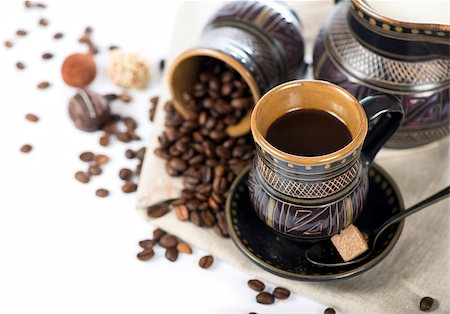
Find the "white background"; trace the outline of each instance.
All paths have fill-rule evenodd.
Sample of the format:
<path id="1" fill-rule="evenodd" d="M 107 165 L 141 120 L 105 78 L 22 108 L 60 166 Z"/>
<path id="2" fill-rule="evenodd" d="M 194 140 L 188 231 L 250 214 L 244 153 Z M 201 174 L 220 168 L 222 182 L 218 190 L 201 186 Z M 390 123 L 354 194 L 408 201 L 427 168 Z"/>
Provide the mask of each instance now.
<path id="1" fill-rule="evenodd" d="M 136 161 L 125 160 L 124 151 L 128 148 L 142 147 L 152 133 L 152 127 L 147 118 L 150 97 L 159 93 L 161 84 L 157 63 L 167 53 L 178 1 L 47 1 L 48 10 L 25 10 L 22 1 L 2 0 L 0 6 L 0 127 L 0 313 L 247 313 L 253 311 L 260 313 L 322 313 L 326 307 L 297 295 L 271 306 L 258 305 L 255 301 L 255 292 L 246 287 L 247 276 L 218 261 L 208 271 L 197 267 L 199 258 L 207 253 L 196 250 L 193 255 L 181 255 L 176 263 L 166 261 L 163 250 L 157 249 L 155 258 L 148 262 L 140 262 L 135 257 L 139 250 L 137 241 L 151 237 L 152 228 L 135 209 L 135 194 L 125 195 L 120 190 L 121 182 L 116 175 L 121 167 L 134 168 Z M 151 62 L 154 76 L 151 85 L 146 90 L 132 93 L 133 103 L 126 105 L 119 102 L 113 104 L 113 111 L 134 116 L 140 123 L 138 133 L 144 138 L 141 143 L 125 144 L 115 141 L 106 149 L 98 145 L 99 133 L 85 133 L 75 129 L 67 114 L 67 103 L 75 91 L 64 84 L 59 73 L 62 60 L 70 53 L 86 50 L 77 40 L 87 25 L 94 27 L 94 40 L 102 51 L 96 58 L 99 74 L 91 88 L 100 93 L 120 92 L 106 78 L 106 63 L 109 45 L 118 45 L 128 51 L 140 52 Z M 108 154 L 113 160 L 103 168 L 104 174 L 84 185 L 74 180 L 74 172 L 86 169 L 86 165 L 78 160 L 78 155 L 85 150 Z M 95 196 L 95 190 L 101 187 L 109 189 L 111 196 L 103 200 Z M 42 119 L 33 125 L 24 119 L 25 113 L 36 113 Z M 49 90 L 41 91 L 35 87 L 41 80 L 47 80 L 53 84 Z M 26 155 L 18 151 L 25 142 L 33 145 L 33 151 Z M 26 29 L 30 34 L 22 39 L 15 36 L 16 29 Z M 45 61 L 39 56 L 46 51 L 55 54 L 55 59 Z M 14 40 L 15 46 L 11 49 L 5 49 L 2 42 L 7 39 Z M 51 22 L 48 27 L 40 27 L 37 22 L 43 16 Z M 14 68 L 17 61 L 23 61 L 27 67 L 23 72 Z M 64 32 L 64 39 L 57 41 L 53 40 L 54 32 Z"/>

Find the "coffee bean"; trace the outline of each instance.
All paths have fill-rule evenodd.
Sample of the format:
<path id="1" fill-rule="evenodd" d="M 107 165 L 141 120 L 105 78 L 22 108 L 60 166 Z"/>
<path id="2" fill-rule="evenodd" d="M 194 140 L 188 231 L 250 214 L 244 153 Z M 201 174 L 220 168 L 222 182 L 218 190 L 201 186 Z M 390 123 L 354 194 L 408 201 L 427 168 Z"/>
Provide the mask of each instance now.
<path id="1" fill-rule="evenodd" d="M 268 305 L 273 304 L 274 302 L 274 296 L 271 294 L 267 292 L 260 292 L 256 297 L 257 304 L 258 303 Z"/>
<path id="2" fill-rule="evenodd" d="M 288 289 L 280 287 L 276 287 L 273 292 L 274 297 L 278 299 L 283 300 L 289 298 L 290 294 L 290 291 Z"/>
<path id="3" fill-rule="evenodd" d="M 167 248 L 172 248 L 176 246 L 178 242 L 177 238 L 174 235 L 166 234 L 160 238 L 159 243 L 162 247 Z"/>
<path id="4" fill-rule="evenodd" d="M 58 40 L 59 39 L 63 38 L 64 37 L 63 33 L 59 32 L 58 32 L 54 34 L 53 38 Z"/>
<path id="5" fill-rule="evenodd" d="M 155 245 L 155 241 L 151 239 L 147 239 L 149 240 L 143 240 L 139 242 L 139 246 L 140 246 L 145 249 L 151 248 Z"/>
<path id="6" fill-rule="evenodd" d="M 88 162 L 92 161 L 94 160 L 94 156 L 96 156 L 91 152 L 85 152 L 81 153 L 79 157 L 81 161 Z"/>
<path id="7" fill-rule="evenodd" d="M 203 203 L 206 205 L 205 208 L 203 211 L 201 205 L 199 208 L 200 211 L 201 209 L 200 216 L 206 227 L 211 227 L 213 226 L 215 222 L 215 218 L 213 214 L 208 210 L 204 210 L 208 208 L 208 204 L 207 203 Z"/>
<path id="8" fill-rule="evenodd" d="M 11 41 L 9 40 L 7 40 L 4 42 L 4 46 L 7 48 L 12 48 L 14 45 L 15 44 Z"/>
<path id="9" fill-rule="evenodd" d="M 99 166 L 95 165 L 90 165 L 88 169 L 88 173 L 91 175 L 99 175 L 102 173 L 102 169 Z"/>
<path id="10" fill-rule="evenodd" d="M 259 292 L 263 291 L 265 288 L 265 284 L 259 280 L 255 279 L 252 279 L 247 282 L 248 286 L 252 289 Z"/>
<path id="11" fill-rule="evenodd" d="M 90 181 L 90 177 L 88 173 L 80 171 L 79 171 L 75 173 L 75 179 L 79 181 L 80 182 L 84 183 L 88 183 Z"/>
<path id="12" fill-rule="evenodd" d="M 99 144 L 104 147 L 108 146 L 110 142 L 110 138 L 109 135 L 105 134 L 106 135 L 101 136 L 99 140 Z"/>
<path id="13" fill-rule="evenodd" d="M 163 59 L 161 59 L 159 63 L 159 67 L 160 71 L 163 71 L 165 66 L 165 60 Z"/>
<path id="14" fill-rule="evenodd" d="M 131 193 L 136 191 L 137 189 L 137 184 L 136 184 L 132 182 L 128 181 L 129 182 L 125 182 L 125 183 L 122 187 L 122 191 L 125 193 Z"/>
<path id="15" fill-rule="evenodd" d="M 166 249 L 165 257 L 170 261 L 173 262 L 177 260 L 178 256 L 178 251 L 176 247 L 174 247 Z"/>
<path id="16" fill-rule="evenodd" d="M 32 148 L 32 146 L 28 144 L 23 145 L 20 149 L 21 152 L 23 153 L 27 153 L 31 152 Z"/>
<path id="17" fill-rule="evenodd" d="M 39 117 L 38 116 L 34 114 L 29 113 L 25 115 L 26 120 L 27 120 L 31 122 L 37 122 L 39 121 Z"/>
<path id="18" fill-rule="evenodd" d="M 43 18 L 39 19 L 39 25 L 44 26 L 48 26 L 49 22 L 47 19 Z"/>
<path id="19" fill-rule="evenodd" d="M 326 310 L 325 308 L 324 314 L 336 314 L 336 311 L 332 308 L 327 308 Z"/>
<path id="20" fill-rule="evenodd" d="M 109 195 L 109 191 L 105 189 L 101 188 L 99 189 L 97 189 L 96 192 L 96 196 L 101 197 L 107 197 Z"/>
<path id="21" fill-rule="evenodd" d="M 135 158 L 136 157 L 136 153 L 132 150 L 131 149 L 127 149 L 125 153 L 126 158 L 131 159 Z"/>
<path id="22" fill-rule="evenodd" d="M 123 93 L 118 96 L 118 100 L 119 99 L 123 102 L 128 103 L 132 101 L 132 97 L 127 93 L 123 92 L 125 93 Z"/>
<path id="23" fill-rule="evenodd" d="M 27 31 L 23 30 L 17 30 L 16 33 L 17 36 L 25 36 L 29 33 Z"/>
<path id="24" fill-rule="evenodd" d="M 50 87 L 50 83 L 45 81 L 41 82 L 36 86 L 40 89 L 48 89 L 46 88 Z"/>
<path id="25" fill-rule="evenodd" d="M 196 211 L 192 211 L 190 214 L 189 218 L 192 223 L 197 226 L 202 226 L 202 220 L 198 212 Z"/>
<path id="26" fill-rule="evenodd" d="M 150 247 L 151 248 L 146 248 L 141 252 L 137 254 L 137 258 L 142 261 L 146 261 L 151 259 L 154 255 L 154 252 L 152 248 Z"/>
<path id="27" fill-rule="evenodd" d="M 23 62 L 17 62 L 16 64 L 16 68 L 20 70 L 26 69 L 24 68 L 26 67 L 25 64 Z"/>
<path id="28" fill-rule="evenodd" d="M 186 162 L 179 158 L 174 158 L 169 161 L 169 166 L 178 171 L 182 171 L 186 170 L 187 166 Z"/>
<path id="29" fill-rule="evenodd" d="M 119 178 L 125 181 L 130 179 L 131 178 L 133 173 L 132 172 L 130 169 L 124 168 L 119 171 Z"/>
<path id="30" fill-rule="evenodd" d="M 185 221 L 189 219 L 189 211 L 186 205 L 181 205 L 177 207 L 176 207 L 175 211 L 177 219 L 181 221 Z"/>
<path id="31" fill-rule="evenodd" d="M 42 55 L 42 59 L 47 60 L 53 58 L 53 54 L 51 53 L 43 53 Z"/>
<path id="32" fill-rule="evenodd" d="M 166 233 L 165 231 L 159 228 L 156 228 L 153 232 L 153 240 L 157 242 L 161 239 L 161 237 L 165 235 Z"/>
<path id="33" fill-rule="evenodd" d="M 101 154 L 100 154 L 93 156 L 93 161 L 98 165 L 103 165 L 109 162 L 109 157 L 105 155 Z"/>
<path id="34" fill-rule="evenodd" d="M 214 261 L 214 260 L 213 256 L 209 255 L 205 255 L 207 256 L 203 256 L 199 261 L 199 266 L 202 268 L 206 269 L 210 268 Z"/>
<path id="35" fill-rule="evenodd" d="M 177 249 L 180 253 L 187 254 L 192 254 L 192 248 L 185 242 L 179 242 L 177 245 Z"/>
<path id="36" fill-rule="evenodd" d="M 420 304 L 420 310 L 423 311 L 428 311 L 432 308 L 434 300 L 430 297 L 425 297 L 421 299 Z"/>
<path id="37" fill-rule="evenodd" d="M 150 217 L 154 218 L 158 218 L 168 213 L 169 211 L 169 210 L 168 206 L 164 205 L 160 205 L 156 206 L 152 206 L 147 209 L 147 213 Z"/>

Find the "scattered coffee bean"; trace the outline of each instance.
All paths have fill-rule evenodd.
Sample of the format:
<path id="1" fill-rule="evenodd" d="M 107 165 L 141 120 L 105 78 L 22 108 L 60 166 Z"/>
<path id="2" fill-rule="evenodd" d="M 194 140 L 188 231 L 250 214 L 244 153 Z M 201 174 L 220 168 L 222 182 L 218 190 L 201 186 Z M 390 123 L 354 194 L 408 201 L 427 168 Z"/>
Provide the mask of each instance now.
<path id="1" fill-rule="evenodd" d="M 110 51 L 120 48 L 116 45 L 110 45 L 109 48 Z"/>
<path id="2" fill-rule="evenodd" d="M 274 296 L 271 294 L 267 292 L 260 292 L 256 297 L 257 304 L 258 303 L 266 305 L 269 305 L 274 303 Z"/>
<path id="3" fill-rule="evenodd" d="M 75 179 L 79 181 L 80 182 L 84 183 L 88 183 L 90 181 L 90 177 L 88 173 L 80 171 L 79 171 L 75 173 Z"/>
<path id="4" fill-rule="evenodd" d="M 206 269 L 210 268 L 214 261 L 214 260 L 213 256 L 209 255 L 205 256 L 203 256 L 199 261 L 199 266 L 202 268 Z"/>
<path id="5" fill-rule="evenodd" d="M 154 252 L 152 248 L 150 247 L 151 248 L 146 248 L 141 252 L 137 254 L 137 258 L 142 261 L 146 261 L 151 259 L 154 255 Z"/>
<path id="6" fill-rule="evenodd" d="M 80 160 L 85 162 L 89 162 L 94 160 L 94 156 L 96 156 L 91 152 L 84 152 L 80 154 L 79 157 Z"/>
<path id="7" fill-rule="evenodd" d="M 420 310 L 423 311 L 429 311 L 432 307 L 434 301 L 433 298 L 426 296 L 428 297 L 423 297 L 420 301 Z"/>
<path id="8" fill-rule="evenodd" d="M 180 221 L 187 221 L 189 218 L 189 211 L 186 205 L 179 205 L 181 206 L 177 206 L 175 210 L 176 216 Z"/>
<path id="9" fill-rule="evenodd" d="M 48 26 L 49 22 L 47 19 L 43 18 L 39 19 L 39 25 L 44 26 Z"/>
<path id="10" fill-rule="evenodd" d="M 151 239 L 147 240 L 143 240 L 139 242 L 139 246 L 140 246 L 145 249 L 151 248 L 155 245 L 155 241 Z"/>
<path id="11" fill-rule="evenodd" d="M 23 30 L 17 30 L 16 33 L 17 36 L 25 36 L 29 33 L 27 31 Z"/>
<path id="12" fill-rule="evenodd" d="M 41 82 L 36 86 L 40 89 L 48 89 L 46 88 L 50 87 L 50 83 L 46 81 L 42 81 L 44 82 Z"/>
<path id="13" fill-rule="evenodd" d="M 94 175 L 96 176 L 101 174 L 102 173 L 102 169 L 98 166 L 96 165 L 92 165 L 88 167 L 88 172 L 90 175 Z"/>
<path id="14" fill-rule="evenodd" d="M 118 97 L 120 100 L 126 103 L 128 103 L 132 101 L 132 97 L 127 93 L 123 92 L 125 93 L 120 94 Z"/>
<path id="15" fill-rule="evenodd" d="M 290 294 L 290 291 L 288 289 L 280 287 L 276 287 L 273 292 L 274 297 L 278 299 L 283 300 L 289 298 Z"/>
<path id="16" fill-rule="evenodd" d="M 31 152 L 32 148 L 32 146 L 28 144 L 23 145 L 20 149 L 21 152 L 23 153 L 27 153 Z"/>
<path id="17" fill-rule="evenodd" d="M 99 189 L 97 189 L 96 192 L 96 196 L 101 197 L 107 197 L 109 195 L 109 191 L 105 189 L 101 188 Z"/>
<path id="18" fill-rule="evenodd" d="M 45 4 L 40 2 L 30 1 L 26 0 L 28 1 L 24 1 L 24 4 L 25 8 L 29 9 L 32 8 L 37 8 L 42 9 L 46 8 L 46 6 Z"/>
<path id="19" fill-rule="evenodd" d="M 79 42 L 82 43 L 86 44 L 88 46 L 90 54 L 94 55 L 98 53 L 98 51 L 99 51 L 97 47 L 93 42 L 91 36 L 91 35 L 93 31 L 92 27 L 86 27 L 83 35 L 79 38 Z"/>
<path id="20" fill-rule="evenodd" d="M 263 291 L 265 288 L 265 284 L 259 280 L 255 279 L 253 279 L 248 281 L 248 286 L 252 289 L 259 292 Z"/>
<path id="21" fill-rule="evenodd" d="M 39 121 L 39 117 L 34 114 L 29 113 L 25 115 L 26 120 L 27 120 L 31 122 L 37 122 Z"/>
<path id="22" fill-rule="evenodd" d="M 93 157 L 93 161 L 98 165 L 103 165 L 109 162 L 109 157 L 105 155 L 101 154 L 98 154 Z"/>
<path id="23" fill-rule="evenodd" d="M 161 59 L 159 63 L 159 67 L 160 71 L 163 71 L 165 66 L 165 60 L 163 59 Z"/>
<path id="24" fill-rule="evenodd" d="M 173 248 L 167 248 L 166 251 L 165 256 L 169 261 L 173 262 L 177 260 L 178 256 L 178 251 L 176 247 L 171 247 Z"/>
<path id="25" fill-rule="evenodd" d="M 336 314 L 336 311 L 332 308 L 327 308 L 326 310 L 325 308 L 324 314 Z"/>
<path id="26" fill-rule="evenodd" d="M 4 41 L 4 46 L 7 48 L 11 48 L 15 45 L 14 44 L 12 41 L 8 40 L 5 40 L 7 41 Z"/>
<path id="27" fill-rule="evenodd" d="M 159 228 L 156 228 L 153 232 L 153 240 L 157 242 L 161 239 L 161 237 L 165 235 L 166 233 L 165 231 Z"/>
<path id="28" fill-rule="evenodd" d="M 132 176 L 132 174 L 133 174 L 131 170 L 126 168 L 124 168 L 119 171 L 119 178 L 125 181 L 129 180 Z"/>
<path id="29" fill-rule="evenodd" d="M 108 146 L 110 142 L 110 138 L 109 135 L 105 134 L 106 135 L 101 136 L 99 140 L 99 144 L 104 147 Z"/>
<path id="30" fill-rule="evenodd" d="M 158 218 L 161 217 L 169 212 L 169 210 L 168 206 L 163 205 L 160 205 L 156 206 L 152 206 L 147 209 L 147 213 L 150 217 L 154 218 Z"/>
<path id="31" fill-rule="evenodd" d="M 64 34 L 60 32 L 58 32 L 54 34 L 53 38 L 58 40 L 59 39 L 63 38 L 64 36 Z"/>
<path id="32" fill-rule="evenodd" d="M 177 245 L 177 249 L 180 253 L 187 254 L 192 254 L 192 248 L 185 242 L 179 242 Z"/>
<path id="33" fill-rule="evenodd" d="M 26 69 L 24 68 L 26 67 L 25 64 L 23 62 L 17 62 L 16 64 L 16 68 L 20 70 Z"/>
<path id="34" fill-rule="evenodd" d="M 122 191 L 125 193 L 131 193 L 136 191 L 137 189 L 137 184 L 136 184 L 132 182 L 128 181 L 127 183 L 126 181 L 122 187 Z"/>
<path id="35" fill-rule="evenodd" d="M 178 242 L 177 238 L 174 235 L 166 234 L 160 238 L 159 243 L 162 247 L 167 248 L 171 248 L 176 246 Z"/>
<path id="36" fill-rule="evenodd" d="M 133 150 L 129 149 L 127 151 L 126 149 L 125 156 L 126 158 L 131 159 L 135 158 L 136 157 L 136 153 Z"/>
<path id="37" fill-rule="evenodd" d="M 42 55 L 42 59 L 47 60 L 53 58 L 53 54 L 51 53 L 46 52 L 48 53 L 43 53 Z"/>

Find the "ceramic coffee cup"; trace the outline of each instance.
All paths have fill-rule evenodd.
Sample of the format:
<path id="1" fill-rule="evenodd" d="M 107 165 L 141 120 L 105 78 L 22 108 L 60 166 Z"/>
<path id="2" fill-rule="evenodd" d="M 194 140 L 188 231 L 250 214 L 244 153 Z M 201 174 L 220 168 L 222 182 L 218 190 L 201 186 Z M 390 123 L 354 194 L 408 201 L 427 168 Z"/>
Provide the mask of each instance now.
<path id="1" fill-rule="evenodd" d="M 204 28 L 200 39 L 196 46 L 178 55 L 172 63 L 168 73 L 168 85 L 177 111 L 186 118 L 185 101 L 182 96 L 182 91 L 191 91 L 198 76 L 202 59 L 210 58 L 222 61 L 235 70 L 247 83 L 253 96 L 254 103 L 269 89 L 279 84 L 299 77 L 305 68 L 304 57 L 304 42 L 301 33 L 301 23 L 294 11 L 285 3 L 277 1 L 233 1 L 226 4 L 215 13 Z M 239 123 L 228 127 L 226 132 L 231 136 L 240 136 L 250 131 L 250 112 Z"/>
<path id="2" fill-rule="evenodd" d="M 308 80 L 300 80 L 286 83 L 273 88 L 258 101 L 251 116 L 251 130 L 258 150 L 249 174 L 249 191 L 252 204 L 259 218 L 276 231 L 289 236 L 304 239 L 317 239 L 333 236 L 355 221 L 363 209 L 365 199 L 368 189 L 368 169 L 374 158 L 383 145 L 400 126 L 403 120 L 404 114 L 401 104 L 397 98 L 386 94 L 372 95 L 358 102 L 349 92 L 338 86 L 324 81 Z M 330 113 L 344 123 L 351 135 L 351 142 L 337 151 L 321 156 L 307 157 L 288 154 L 276 148 L 264 138 L 271 124 L 286 113 L 296 109 L 316 109 Z M 308 136 L 308 134 L 299 134 L 296 136 Z"/>

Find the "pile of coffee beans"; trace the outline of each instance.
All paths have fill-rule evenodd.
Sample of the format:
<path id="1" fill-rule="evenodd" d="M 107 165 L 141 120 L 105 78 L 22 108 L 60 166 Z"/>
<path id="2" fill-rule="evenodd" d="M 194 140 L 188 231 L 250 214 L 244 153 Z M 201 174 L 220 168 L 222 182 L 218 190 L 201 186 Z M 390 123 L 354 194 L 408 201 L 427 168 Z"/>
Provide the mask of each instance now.
<path id="1" fill-rule="evenodd" d="M 177 207 L 177 216 L 181 221 L 188 220 L 198 226 L 205 227 L 213 227 L 217 234 L 226 238 L 228 234 L 224 214 L 224 207 L 227 194 L 231 184 L 237 175 L 250 163 L 254 155 L 254 143 L 249 135 L 236 138 L 229 137 L 226 132 L 226 128 L 239 122 L 242 117 L 253 107 L 253 100 L 249 88 L 244 80 L 232 69 L 226 65 L 215 60 L 206 59 L 202 66 L 202 70 L 192 90 L 183 92 L 183 96 L 188 112 L 188 118 L 184 119 L 175 109 L 172 102 L 167 102 L 164 107 L 166 114 L 165 125 L 166 129 L 159 138 L 160 146 L 155 150 L 155 154 L 167 160 L 166 169 L 170 176 L 183 176 L 183 188 L 180 198 L 172 204 Z"/>
<path id="2" fill-rule="evenodd" d="M 275 299 L 284 300 L 290 297 L 290 292 L 288 289 L 281 287 L 276 287 L 272 293 L 265 291 L 266 285 L 261 281 L 257 279 L 252 279 L 247 282 L 248 287 L 260 293 L 256 297 L 257 304 L 258 303 L 267 305 L 275 303 Z"/>
<path id="3" fill-rule="evenodd" d="M 142 261 L 146 261 L 151 259 L 155 254 L 153 249 L 155 245 L 158 245 L 165 249 L 166 249 L 165 256 L 169 261 L 173 262 L 177 260 L 179 253 L 188 254 L 192 254 L 192 249 L 187 243 L 182 241 L 176 237 L 159 228 L 158 228 L 153 231 L 153 239 L 143 240 L 139 242 L 139 245 L 143 250 L 137 254 L 137 258 Z"/>

